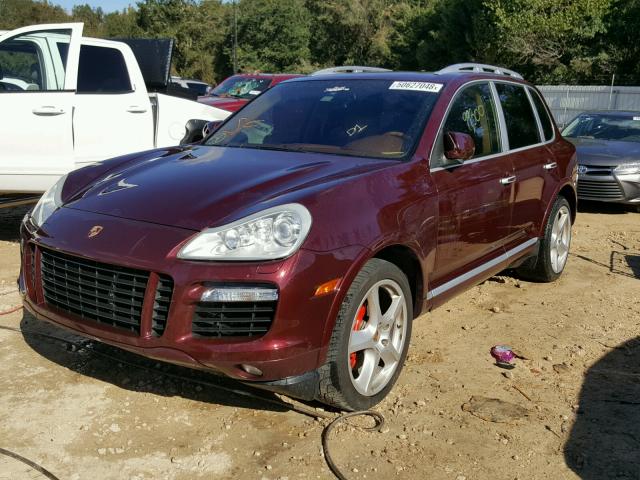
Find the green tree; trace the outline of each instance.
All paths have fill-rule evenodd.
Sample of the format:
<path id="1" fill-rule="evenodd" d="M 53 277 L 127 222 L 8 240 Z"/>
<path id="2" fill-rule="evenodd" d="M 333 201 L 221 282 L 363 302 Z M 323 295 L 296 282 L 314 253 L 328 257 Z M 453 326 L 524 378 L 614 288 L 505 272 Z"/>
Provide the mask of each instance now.
<path id="1" fill-rule="evenodd" d="M 106 38 L 127 38 L 142 37 L 144 33 L 137 23 L 137 10 L 131 7 L 120 12 L 114 12 L 104 15 L 103 20 L 103 33 Z"/>
<path id="2" fill-rule="evenodd" d="M 416 44 L 410 50 L 414 56 L 405 60 L 411 68 L 422 70 L 436 70 L 450 64 L 464 62 L 482 62 L 491 63 L 497 60 L 493 48 L 492 39 L 495 35 L 495 27 L 492 17 L 484 4 L 484 0 L 441 0 L 431 9 L 423 9 L 414 18 L 411 27 Z"/>
<path id="3" fill-rule="evenodd" d="M 387 4 L 396 3 L 385 0 L 307 0 L 307 6 L 312 15 L 312 32 L 311 52 L 313 62 L 325 66 L 356 64 L 379 65 L 385 64 L 390 54 L 388 38 L 391 34 L 391 28 L 392 24 Z"/>
<path id="4" fill-rule="evenodd" d="M 616 84 L 637 85 L 640 80 L 640 43 L 637 39 L 638 35 L 637 29 L 640 22 L 640 0 L 619 0 L 614 2 L 608 13 L 605 23 L 608 27 L 607 32 L 600 36 L 598 44 L 602 52 L 605 52 L 607 62 L 602 63 L 608 67 L 607 79 L 601 78 L 597 79 L 603 82 L 608 81 L 611 73 L 616 75 Z"/>
<path id="5" fill-rule="evenodd" d="M 46 23 L 55 23 L 69 21 L 69 17 L 63 8 L 44 2 L 28 0 L 0 0 L 0 29 L 13 29 L 33 24 Z"/>
<path id="6" fill-rule="evenodd" d="M 83 22 L 84 24 L 83 34 L 87 36 L 100 37 L 104 35 L 104 14 L 101 8 L 97 7 L 95 10 L 87 4 L 82 5 L 76 5 L 73 7 L 71 16 L 73 21 L 78 22 Z"/>
<path id="7" fill-rule="evenodd" d="M 270 71 L 275 72 L 298 71 L 306 66 L 309 60 L 310 22 L 309 13 L 304 4 L 304 0 L 242 0 L 237 4 L 238 40 L 237 58 L 240 71 Z M 227 58 L 231 60 L 231 54 L 233 29 L 229 28 L 227 32 L 225 53 Z"/>
<path id="8" fill-rule="evenodd" d="M 138 4 L 137 24 L 143 35 L 152 38 L 166 37 L 175 39 L 176 47 L 173 66 L 175 72 L 186 77 L 196 77 L 206 81 L 214 81 L 213 67 L 216 44 L 220 42 L 224 34 L 221 21 L 223 6 L 219 0 L 206 0 L 201 3 L 197 3 L 193 0 L 146 0 Z"/>
<path id="9" fill-rule="evenodd" d="M 610 68 L 607 53 L 599 48 L 597 38 L 607 32 L 606 18 L 615 0 L 484 0 L 484 6 L 495 26 L 495 37 L 491 42 L 505 64 L 520 70 L 530 79 L 539 82 L 584 81 Z"/>

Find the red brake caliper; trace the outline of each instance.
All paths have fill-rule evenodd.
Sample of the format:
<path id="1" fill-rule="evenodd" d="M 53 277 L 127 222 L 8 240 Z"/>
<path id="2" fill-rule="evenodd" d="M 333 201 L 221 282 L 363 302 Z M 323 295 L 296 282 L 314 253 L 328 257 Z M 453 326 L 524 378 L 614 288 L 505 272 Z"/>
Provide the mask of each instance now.
<path id="1" fill-rule="evenodd" d="M 353 328 L 354 332 L 360 330 L 364 322 L 364 318 L 366 313 L 366 308 L 363 304 L 358 311 L 356 317 Z M 350 353 L 350 366 L 352 369 L 355 367 L 357 359 L 356 358 L 356 352 Z"/>

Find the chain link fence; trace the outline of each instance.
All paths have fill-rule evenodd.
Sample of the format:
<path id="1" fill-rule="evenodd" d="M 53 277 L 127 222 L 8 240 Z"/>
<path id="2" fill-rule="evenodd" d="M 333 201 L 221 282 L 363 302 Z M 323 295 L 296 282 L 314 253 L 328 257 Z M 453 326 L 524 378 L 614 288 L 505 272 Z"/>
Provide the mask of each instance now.
<path id="1" fill-rule="evenodd" d="M 587 86 L 546 85 L 538 87 L 545 98 L 554 117 L 559 126 L 565 125 L 578 114 L 590 110 L 629 110 L 640 111 L 640 87 L 614 86 Z"/>

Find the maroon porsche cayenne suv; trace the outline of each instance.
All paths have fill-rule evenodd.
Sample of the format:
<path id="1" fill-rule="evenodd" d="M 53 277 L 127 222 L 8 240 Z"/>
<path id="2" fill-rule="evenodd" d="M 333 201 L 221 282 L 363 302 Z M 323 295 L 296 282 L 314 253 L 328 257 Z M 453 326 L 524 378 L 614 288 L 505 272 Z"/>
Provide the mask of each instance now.
<path id="1" fill-rule="evenodd" d="M 462 66 L 431 73 L 372 73 L 307 77 L 280 83 L 237 112 L 199 145 L 161 149 L 123 156 L 71 172 L 47 192 L 21 226 L 22 266 L 19 283 L 26 308 L 36 316 L 90 337 L 152 358 L 196 368 L 208 369 L 255 385 L 347 409 L 365 409 L 379 402 L 392 389 L 405 361 L 414 318 L 503 269 L 516 268 L 522 277 L 551 282 L 561 274 L 568 257 L 572 225 L 576 212 L 576 160 L 574 147 L 561 137 L 538 90 L 510 71 Z"/>

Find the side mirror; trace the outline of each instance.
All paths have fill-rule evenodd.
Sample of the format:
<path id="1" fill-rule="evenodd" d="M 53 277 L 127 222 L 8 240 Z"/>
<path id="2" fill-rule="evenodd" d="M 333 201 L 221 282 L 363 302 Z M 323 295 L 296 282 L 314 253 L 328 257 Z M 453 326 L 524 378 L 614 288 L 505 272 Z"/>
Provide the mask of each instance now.
<path id="1" fill-rule="evenodd" d="M 472 137 L 466 133 L 449 131 L 444 133 L 444 153 L 446 158 L 450 160 L 454 160 L 462 162 L 471 158 L 472 158 L 475 152 L 475 143 Z"/>
<path id="2" fill-rule="evenodd" d="M 210 134 L 216 130 L 222 125 L 223 121 L 210 121 L 205 124 L 202 131 L 203 137 L 204 138 L 205 138 Z"/>

